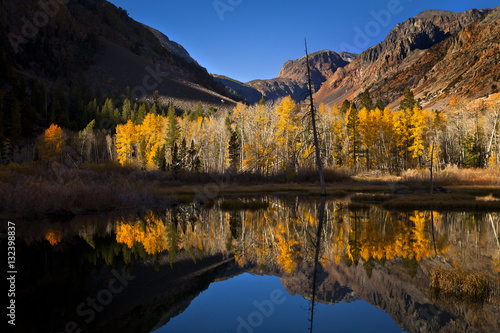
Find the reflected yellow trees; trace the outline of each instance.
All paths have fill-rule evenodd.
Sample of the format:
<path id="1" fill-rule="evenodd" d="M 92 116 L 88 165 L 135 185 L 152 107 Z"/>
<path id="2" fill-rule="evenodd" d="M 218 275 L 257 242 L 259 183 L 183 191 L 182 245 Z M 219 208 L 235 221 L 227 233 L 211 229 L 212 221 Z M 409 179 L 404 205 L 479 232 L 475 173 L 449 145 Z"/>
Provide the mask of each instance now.
<path id="1" fill-rule="evenodd" d="M 136 242 L 142 245 L 147 254 L 152 255 L 167 251 L 173 262 L 177 253 L 182 250 L 195 259 L 196 256 L 201 256 L 204 252 L 211 253 L 219 253 L 227 251 L 225 244 L 227 237 L 226 233 L 230 233 L 229 221 L 223 217 L 219 218 L 214 223 L 197 223 L 188 217 L 184 216 L 178 212 L 170 211 L 163 214 L 155 214 L 151 212 L 146 213 L 143 217 L 135 219 L 121 220 L 116 223 L 116 242 L 125 244 L 131 249 Z M 213 218 L 219 213 L 213 210 L 205 212 L 203 219 L 207 218 L 207 221 L 214 221 Z M 223 224 L 219 225 L 222 219 Z"/>
<path id="2" fill-rule="evenodd" d="M 139 219 L 116 222 L 116 241 L 131 248 L 136 244 L 142 244 L 146 253 L 152 255 L 166 251 L 174 263 L 177 253 L 185 253 L 195 260 L 205 254 L 216 254 L 233 255 L 240 266 L 256 265 L 293 274 L 297 269 L 310 264 L 313 257 L 318 214 L 317 207 L 314 201 L 289 201 L 278 199 L 269 199 L 269 208 L 265 210 L 223 212 L 216 206 L 197 213 L 182 213 L 170 211 L 160 215 L 149 213 Z M 415 271 L 420 261 L 440 255 L 453 257 L 449 262 L 460 261 L 466 252 L 471 258 L 483 251 L 489 258 L 489 264 L 494 271 L 498 264 L 498 257 L 495 251 L 496 242 L 490 233 L 483 232 L 478 225 L 490 226 L 486 216 L 480 217 L 465 213 L 411 212 L 389 212 L 374 206 L 368 209 L 355 211 L 340 202 L 330 202 L 326 204 L 325 219 L 321 237 L 320 263 L 325 264 L 329 261 L 337 265 L 343 260 L 346 265 L 363 263 L 369 276 L 376 262 L 383 263 L 388 260 L 400 259 Z M 458 248 L 459 243 L 468 245 Z"/>
<path id="3" fill-rule="evenodd" d="M 138 223 L 118 222 L 116 226 L 116 238 L 117 242 L 126 244 L 131 249 L 135 242 L 140 242 L 144 247 L 147 254 L 155 254 L 167 250 L 169 247 L 168 230 L 162 221 L 149 212 L 145 218 Z"/>
<path id="4" fill-rule="evenodd" d="M 45 234 L 45 238 L 52 246 L 56 245 L 61 242 L 61 232 L 58 230 L 50 230 Z"/>

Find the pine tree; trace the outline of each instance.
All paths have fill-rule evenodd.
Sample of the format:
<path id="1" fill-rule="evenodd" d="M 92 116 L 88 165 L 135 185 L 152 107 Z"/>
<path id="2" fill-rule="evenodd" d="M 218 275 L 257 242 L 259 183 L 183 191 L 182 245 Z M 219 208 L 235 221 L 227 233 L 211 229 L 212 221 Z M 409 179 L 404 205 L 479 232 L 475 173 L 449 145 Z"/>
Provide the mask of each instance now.
<path id="1" fill-rule="evenodd" d="M 198 155 L 195 159 L 194 164 L 194 171 L 200 173 L 202 169 L 202 165 L 201 160 Z"/>
<path id="2" fill-rule="evenodd" d="M 358 155 L 360 151 L 361 141 L 359 128 L 360 122 L 356 106 L 353 102 L 346 115 L 346 126 L 348 134 L 349 140 L 349 153 L 353 152 L 352 153 L 352 157 L 351 161 L 355 168 L 357 167 Z"/>
<path id="3" fill-rule="evenodd" d="M 161 147 L 157 145 L 157 148 L 153 156 L 153 160 L 154 164 L 158 167 L 158 169 L 162 171 L 166 171 L 166 146 L 164 143 Z"/>
<path id="4" fill-rule="evenodd" d="M 344 100 L 340 109 L 341 114 L 345 115 L 349 109 L 351 105 L 351 104 L 348 100 Z"/>
<path id="5" fill-rule="evenodd" d="M 179 153 L 180 169 L 185 170 L 187 166 L 187 161 L 188 151 L 187 147 L 186 138 L 183 138 L 181 142 Z"/>
<path id="6" fill-rule="evenodd" d="M 194 143 L 194 140 L 192 140 L 191 143 L 190 148 L 188 151 L 187 161 L 187 165 L 189 169 L 189 171 L 194 171 L 195 169 L 195 163 L 197 151 L 196 151 Z"/>
<path id="7" fill-rule="evenodd" d="M 260 99 L 258 104 L 262 106 L 265 106 L 266 100 L 265 102 L 264 96 L 261 96 L 261 99 Z"/>
<path id="8" fill-rule="evenodd" d="M 163 108 L 162 105 L 162 101 L 160 96 L 158 90 L 156 90 L 153 92 L 153 96 L 154 104 L 155 108 L 158 114 L 164 114 Z"/>
<path id="9" fill-rule="evenodd" d="M 240 161 L 241 141 L 237 131 L 232 131 L 229 143 L 228 152 L 230 163 L 230 167 L 233 169 L 238 170 L 240 166 Z"/>
<path id="10" fill-rule="evenodd" d="M 411 111 L 413 110 L 415 106 L 419 108 L 420 108 L 419 101 L 415 100 L 413 92 L 408 88 L 405 92 L 403 98 L 402 102 L 400 104 L 400 108 L 401 110 L 405 110 L 409 109 Z"/>
<path id="11" fill-rule="evenodd" d="M 156 104 L 153 104 L 151 108 L 149 113 L 154 114 L 154 115 L 158 114 L 158 110 Z"/>
<path id="12" fill-rule="evenodd" d="M 196 108 L 195 113 L 198 117 L 201 116 L 203 116 L 203 107 L 201 101 L 199 101 Z"/>
<path id="13" fill-rule="evenodd" d="M 380 110 L 384 110 L 385 104 L 381 99 L 378 99 L 374 107 L 376 109 L 378 108 Z"/>
<path id="14" fill-rule="evenodd" d="M 146 106 L 145 103 L 141 103 L 136 114 L 135 120 L 134 123 L 135 125 L 142 124 L 143 121 L 146 116 L 147 112 Z"/>
<path id="15" fill-rule="evenodd" d="M 363 94 L 361 100 L 361 109 L 365 107 L 367 111 L 370 111 L 374 109 L 373 102 L 370 96 L 369 89 L 366 89 Z"/>
<path id="16" fill-rule="evenodd" d="M 189 120 L 190 114 L 190 113 L 187 106 L 185 106 L 183 111 L 182 118 L 182 119 L 187 120 Z"/>
<path id="17" fill-rule="evenodd" d="M 168 109 L 167 120 L 167 129 L 166 140 L 167 147 L 173 148 L 174 145 L 180 137 L 180 130 L 175 109 L 172 104 L 170 104 Z"/>
<path id="18" fill-rule="evenodd" d="M 129 99 L 125 99 L 123 103 L 122 110 L 122 122 L 125 123 L 130 119 L 131 119 L 132 113 L 131 103 Z"/>
<path id="19" fill-rule="evenodd" d="M 181 161 L 179 155 L 179 150 L 176 142 L 174 145 L 171 150 L 171 163 L 169 167 L 170 170 L 174 171 L 175 174 L 181 170 Z"/>

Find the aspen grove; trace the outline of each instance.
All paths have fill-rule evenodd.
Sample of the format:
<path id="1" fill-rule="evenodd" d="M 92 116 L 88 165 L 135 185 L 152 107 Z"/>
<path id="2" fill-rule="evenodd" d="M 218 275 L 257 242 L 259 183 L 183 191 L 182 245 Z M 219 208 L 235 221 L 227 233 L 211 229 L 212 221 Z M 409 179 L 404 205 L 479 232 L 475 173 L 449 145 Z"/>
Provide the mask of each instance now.
<path id="1" fill-rule="evenodd" d="M 228 169 L 265 175 L 288 174 L 292 175 L 302 170 L 313 169 L 315 164 L 311 126 L 306 115 L 306 108 L 287 97 L 276 103 L 261 103 L 251 106 L 239 104 L 230 112 L 184 112 L 184 116 L 178 116 L 171 105 L 166 116 L 157 112 L 149 112 L 140 120 L 125 119 L 118 109 L 115 117 L 123 119 L 116 127 L 114 135 L 93 129 L 90 125 L 71 140 L 68 135 L 64 136 L 66 145 L 79 144 L 82 162 L 97 162 L 93 156 L 107 155 L 100 160 L 116 160 L 123 165 L 130 165 L 149 170 L 157 169 L 175 171 L 224 172 Z M 341 108 L 334 106 L 330 108 L 320 105 L 317 109 L 317 119 L 323 165 L 327 168 L 345 167 L 357 170 L 385 170 L 394 174 L 409 169 L 427 168 L 432 164 L 438 168 L 451 164 L 467 168 L 474 168 L 498 165 L 500 144 L 499 137 L 500 96 L 470 109 L 453 100 L 448 110 L 442 112 L 424 109 L 415 104 L 412 108 L 401 108 L 394 110 L 378 107 L 357 109 L 354 103 L 344 103 Z M 55 137 L 45 134 L 46 138 L 39 138 L 39 148 L 42 158 L 52 161 L 62 145 L 53 142 Z M 98 149 L 97 141 L 104 142 L 100 155 L 91 151 Z M 53 152 L 47 151 L 52 146 L 58 149 Z"/>

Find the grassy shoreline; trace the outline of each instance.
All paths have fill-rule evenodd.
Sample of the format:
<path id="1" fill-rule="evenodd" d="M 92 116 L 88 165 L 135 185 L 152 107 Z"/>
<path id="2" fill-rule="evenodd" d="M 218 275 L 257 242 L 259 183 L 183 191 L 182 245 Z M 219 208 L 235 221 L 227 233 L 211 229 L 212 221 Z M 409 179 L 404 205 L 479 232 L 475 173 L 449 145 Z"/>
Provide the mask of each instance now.
<path id="1" fill-rule="evenodd" d="M 78 169 L 70 169 L 12 164 L 0 167 L 0 217 L 9 219 L 20 218 L 33 218 L 53 216 L 68 216 L 82 214 L 143 209 L 164 209 L 180 203 L 189 203 L 194 201 L 207 202 L 222 196 L 237 197 L 271 195 L 301 195 L 316 198 L 321 194 L 313 172 L 302 174 L 296 182 L 287 182 L 282 178 L 243 174 L 229 177 L 216 176 L 207 174 L 182 174 L 174 175 L 168 172 L 144 171 L 112 164 L 104 165 L 85 165 Z M 425 176 L 425 171 L 415 171 L 407 172 L 399 177 L 379 174 L 351 176 L 346 170 L 330 171 L 327 178 L 327 192 L 330 199 L 342 198 L 356 205 L 376 204 L 390 210 L 475 210 L 500 211 L 500 171 L 488 169 L 472 170 L 457 170 L 438 173 L 434 183 L 438 186 L 445 186 L 451 193 L 429 193 L 428 181 Z M 403 194 L 393 194 L 397 190 Z"/>

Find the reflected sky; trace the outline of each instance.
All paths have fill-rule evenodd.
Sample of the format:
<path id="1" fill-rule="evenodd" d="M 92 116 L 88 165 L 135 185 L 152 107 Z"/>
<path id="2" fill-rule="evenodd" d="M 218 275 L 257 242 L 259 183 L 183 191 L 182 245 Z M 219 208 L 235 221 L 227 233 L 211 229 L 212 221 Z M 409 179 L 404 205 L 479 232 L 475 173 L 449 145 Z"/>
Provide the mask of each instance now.
<path id="1" fill-rule="evenodd" d="M 212 333 L 251 332 L 308 332 L 309 324 L 308 319 L 310 301 L 299 295 L 291 295 L 283 286 L 279 278 L 274 276 L 262 276 L 245 273 L 229 280 L 214 283 L 205 291 L 198 296 L 182 314 L 174 318 L 164 326 L 154 332 L 170 333 L 177 332 L 208 332 Z M 362 300 L 356 300 L 350 303 L 340 302 L 334 305 L 322 304 L 316 304 L 315 315 L 314 332 L 403 332 L 400 328 L 388 314 Z"/>

